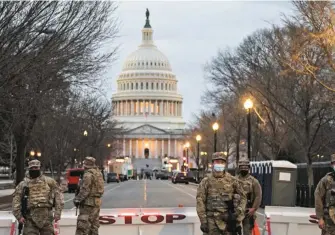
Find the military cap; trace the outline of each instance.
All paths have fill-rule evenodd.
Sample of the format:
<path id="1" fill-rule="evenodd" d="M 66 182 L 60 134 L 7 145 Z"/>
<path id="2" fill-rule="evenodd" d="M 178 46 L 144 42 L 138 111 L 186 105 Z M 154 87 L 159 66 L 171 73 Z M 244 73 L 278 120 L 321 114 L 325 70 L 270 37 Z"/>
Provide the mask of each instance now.
<path id="1" fill-rule="evenodd" d="M 36 160 L 32 160 L 28 162 L 28 167 L 29 169 L 33 167 L 38 167 L 39 169 L 41 165 L 40 161 L 35 159 Z"/>
<path id="2" fill-rule="evenodd" d="M 95 163 L 96 159 L 92 157 L 86 157 L 84 161 L 84 164 L 83 164 L 85 168 L 90 168 L 95 167 Z"/>
<path id="3" fill-rule="evenodd" d="M 335 162 L 335 153 L 331 155 L 331 162 Z"/>
<path id="4" fill-rule="evenodd" d="M 247 157 L 243 157 L 239 159 L 238 165 L 241 166 L 249 166 L 250 164 L 250 162 L 248 158 Z"/>
<path id="5" fill-rule="evenodd" d="M 216 152 L 214 153 L 213 153 L 212 157 L 212 161 L 217 160 L 222 160 L 227 161 L 227 156 L 223 154 L 225 153 L 221 152 Z"/>

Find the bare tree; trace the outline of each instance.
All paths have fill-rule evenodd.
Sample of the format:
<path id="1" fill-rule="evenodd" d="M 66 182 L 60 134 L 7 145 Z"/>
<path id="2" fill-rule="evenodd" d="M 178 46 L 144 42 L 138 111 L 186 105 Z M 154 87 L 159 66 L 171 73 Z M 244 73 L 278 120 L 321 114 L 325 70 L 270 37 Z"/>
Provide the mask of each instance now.
<path id="1" fill-rule="evenodd" d="M 294 36 L 290 39 L 291 47 L 291 52 L 282 57 L 282 61 L 288 65 L 290 69 L 301 75 L 306 75 L 327 89 L 334 92 L 335 90 L 335 85 L 332 74 L 335 72 L 334 49 L 335 43 L 335 3 L 332 1 L 293 1 L 293 4 L 296 10 L 296 14 L 292 16 L 287 16 L 284 21 L 285 25 Z M 305 55 L 312 50 L 317 51 L 321 56 L 316 60 L 311 60 Z"/>
<path id="2" fill-rule="evenodd" d="M 25 153 L 25 148 L 36 120 L 47 112 L 52 112 L 55 103 L 64 101 L 63 95 L 76 88 L 85 86 L 95 87 L 100 78 L 99 73 L 113 57 L 115 50 L 97 54 L 102 44 L 111 41 L 117 33 L 117 29 L 113 15 L 115 4 L 110 2 L 57 2 L 2 2 L 0 6 L 2 14 L 0 16 L 0 68 L 0 94 L 3 102 L 0 108 L 1 113 L 12 113 L 10 119 L 13 124 L 13 132 L 15 137 L 17 150 L 16 166 L 18 167 L 17 176 L 17 183 L 23 179 L 23 161 Z M 14 108 L 18 112 L 8 112 Z"/>

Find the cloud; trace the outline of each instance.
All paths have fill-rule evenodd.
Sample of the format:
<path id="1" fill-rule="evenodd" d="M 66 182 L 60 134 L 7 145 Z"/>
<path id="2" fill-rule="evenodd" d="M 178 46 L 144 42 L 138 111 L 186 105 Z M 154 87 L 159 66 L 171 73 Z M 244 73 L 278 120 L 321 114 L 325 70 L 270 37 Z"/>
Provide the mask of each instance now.
<path id="1" fill-rule="evenodd" d="M 200 110 L 200 98 L 203 93 L 205 85 L 203 67 L 212 57 L 216 55 L 218 49 L 223 49 L 227 47 L 235 47 L 247 36 L 259 28 L 270 27 L 272 23 L 279 24 L 281 17 L 281 13 L 292 14 L 292 7 L 290 2 L 275 2 L 271 1 L 267 2 L 233 2 L 229 1 L 219 2 L 210 2 L 121 2 L 118 10 L 119 18 L 122 22 L 121 26 L 120 35 L 116 42 L 121 44 L 118 60 L 111 65 L 107 70 L 106 76 L 108 77 L 106 86 L 108 90 L 107 94 L 110 98 L 112 93 L 116 91 L 116 80 L 119 73 L 121 72 L 123 63 L 127 56 L 137 48 L 141 41 L 141 30 L 145 23 L 145 10 L 149 7 L 150 15 L 150 22 L 154 32 L 153 36 L 158 49 L 162 51 L 168 58 L 171 64 L 173 71 L 177 76 L 178 80 L 178 88 L 184 99 L 183 112 L 185 121 L 191 121 L 191 114 Z"/>

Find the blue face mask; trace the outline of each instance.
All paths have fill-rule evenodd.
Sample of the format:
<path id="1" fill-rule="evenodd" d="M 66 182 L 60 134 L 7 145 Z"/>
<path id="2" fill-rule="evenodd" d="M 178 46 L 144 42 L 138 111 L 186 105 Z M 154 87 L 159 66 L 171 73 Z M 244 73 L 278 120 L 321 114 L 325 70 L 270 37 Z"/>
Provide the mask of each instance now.
<path id="1" fill-rule="evenodd" d="M 219 172 L 223 172 L 225 169 L 225 165 L 223 164 L 214 164 L 213 169 L 214 171 Z"/>

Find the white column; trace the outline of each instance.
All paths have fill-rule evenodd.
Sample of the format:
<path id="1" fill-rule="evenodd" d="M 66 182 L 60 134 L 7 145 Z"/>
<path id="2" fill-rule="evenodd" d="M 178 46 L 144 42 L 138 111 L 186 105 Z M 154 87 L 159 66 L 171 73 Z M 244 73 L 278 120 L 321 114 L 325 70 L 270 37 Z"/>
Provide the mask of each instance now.
<path id="1" fill-rule="evenodd" d="M 170 142 L 170 137 L 168 140 L 168 157 L 172 156 L 170 154 L 170 145 L 171 147 Z"/>
<path id="2" fill-rule="evenodd" d="M 132 157 L 132 139 L 129 139 L 129 157 Z"/>
<path id="3" fill-rule="evenodd" d="M 148 100 L 148 115 L 151 115 L 151 100 Z"/>
<path id="4" fill-rule="evenodd" d="M 140 103 L 138 99 L 137 101 L 137 115 L 139 115 L 140 111 Z"/>
<path id="5" fill-rule="evenodd" d="M 155 143 L 155 153 L 156 157 L 154 158 L 158 158 L 158 141 L 156 138 Z"/>
<path id="6" fill-rule="evenodd" d="M 161 100 L 160 103 L 160 111 L 159 109 L 160 113 L 159 113 L 162 117 L 163 115 L 163 100 Z"/>
<path id="7" fill-rule="evenodd" d="M 177 157 L 177 139 L 175 139 L 174 144 L 174 157 Z"/>
<path id="8" fill-rule="evenodd" d="M 123 156 L 127 155 L 126 154 L 126 142 L 124 138 L 123 140 Z"/>
<path id="9" fill-rule="evenodd" d="M 127 100 L 125 101 L 126 103 L 126 116 L 130 115 L 129 114 L 129 107 L 128 106 L 129 104 Z"/>
<path id="10" fill-rule="evenodd" d="M 155 106 L 154 111 L 154 115 L 158 115 L 158 103 L 156 99 L 155 102 Z"/>
<path id="11" fill-rule="evenodd" d="M 164 139 L 162 139 L 162 143 L 161 141 L 162 146 L 161 150 L 162 152 L 162 156 L 160 157 L 164 157 Z"/>
<path id="12" fill-rule="evenodd" d="M 141 149 L 142 153 L 141 154 L 142 158 L 144 158 L 144 139 L 142 139 L 142 151 Z"/>
<path id="13" fill-rule="evenodd" d="M 136 158 L 138 158 L 138 139 L 136 139 Z"/>
<path id="14" fill-rule="evenodd" d="M 131 100 L 130 103 L 130 115 L 133 116 L 133 108 L 134 110 L 133 105 L 133 100 Z"/>

